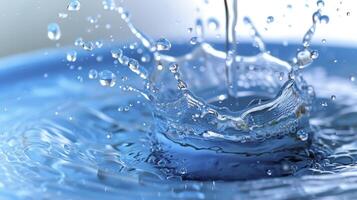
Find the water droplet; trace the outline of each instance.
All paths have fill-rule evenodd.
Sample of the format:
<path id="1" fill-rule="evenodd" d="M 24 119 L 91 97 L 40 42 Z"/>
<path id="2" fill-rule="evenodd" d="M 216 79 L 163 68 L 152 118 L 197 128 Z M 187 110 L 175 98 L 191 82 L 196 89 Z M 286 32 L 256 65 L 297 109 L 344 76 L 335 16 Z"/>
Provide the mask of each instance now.
<path id="1" fill-rule="evenodd" d="M 268 24 L 274 22 L 274 17 L 272 16 L 268 16 L 266 20 L 266 21 Z"/>
<path id="2" fill-rule="evenodd" d="M 328 24 L 329 22 L 329 17 L 326 15 L 322 15 L 319 19 L 320 23 Z"/>
<path id="3" fill-rule="evenodd" d="M 268 169 L 270 170 L 266 170 L 268 171 L 266 172 L 268 176 L 271 176 L 272 174 L 272 170 Z"/>
<path id="4" fill-rule="evenodd" d="M 68 17 L 68 14 L 66 13 L 58 13 L 58 17 L 64 19 Z"/>
<path id="5" fill-rule="evenodd" d="M 193 32 L 193 28 L 191 27 L 187 29 L 188 33 L 192 33 Z"/>
<path id="6" fill-rule="evenodd" d="M 335 95 L 331 95 L 331 99 L 332 101 L 336 100 L 336 96 Z"/>
<path id="7" fill-rule="evenodd" d="M 149 54 L 145 54 L 141 57 L 141 61 L 145 63 L 148 62 L 150 62 L 151 58 Z"/>
<path id="8" fill-rule="evenodd" d="M 97 70 L 93 69 L 91 69 L 88 74 L 89 79 L 96 79 L 98 77 L 98 73 Z"/>
<path id="9" fill-rule="evenodd" d="M 323 107 L 327 107 L 328 106 L 327 102 L 322 102 L 321 105 Z"/>
<path id="10" fill-rule="evenodd" d="M 190 44 L 195 45 L 198 43 L 198 37 L 192 37 L 190 40 Z"/>
<path id="11" fill-rule="evenodd" d="M 117 59 L 121 57 L 122 57 L 123 53 L 124 52 L 120 49 L 115 49 L 117 50 L 111 50 L 112 57 L 115 59 Z"/>
<path id="12" fill-rule="evenodd" d="M 325 2 L 322 0 L 318 0 L 317 3 L 317 7 L 321 9 L 322 8 L 325 6 Z"/>
<path id="13" fill-rule="evenodd" d="M 355 80 L 355 76 L 351 75 L 349 78 L 351 82 L 354 82 Z"/>
<path id="14" fill-rule="evenodd" d="M 114 10 L 116 6 L 114 0 L 103 0 L 102 2 L 104 10 Z"/>
<path id="15" fill-rule="evenodd" d="M 68 62 L 75 62 L 77 59 L 77 52 L 75 51 L 71 51 L 67 52 L 67 53 L 66 57 Z"/>
<path id="16" fill-rule="evenodd" d="M 159 51 L 166 51 L 171 49 L 171 45 L 170 41 L 164 38 L 159 38 L 161 39 L 157 40 L 156 45 L 156 49 Z"/>
<path id="17" fill-rule="evenodd" d="M 346 15 L 349 16 L 350 16 L 350 12 L 347 12 Z"/>
<path id="18" fill-rule="evenodd" d="M 67 7 L 67 10 L 70 11 L 79 11 L 80 9 L 80 2 L 77 0 L 71 0 Z"/>
<path id="19" fill-rule="evenodd" d="M 315 50 L 311 52 L 311 57 L 313 60 L 317 59 L 319 55 L 318 51 Z"/>
<path id="20" fill-rule="evenodd" d="M 51 40 L 55 41 L 60 39 L 61 37 L 61 31 L 59 25 L 55 23 L 50 23 L 48 26 L 48 38 Z"/>
<path id="21" fill-rule="evenodd" d="M 94 48 L 95 47 L 93 43 L 91 42 L 85 42 L 83 43 L 82 44 L 82 48 L 87 51 L 92 51 Z"/>
<path id="22" fill-rule="evenodd" d="M 99 73 L 99 81 L 101 85 L 107 87 L 111 87 L 115 86 L 116 82 L 116 75 L 110 71 L 108 70 L 104 70 Z"/>
<path id="23" fill-rule="evenodd" d="M 84 42 L 82 38 L 77 38 L 74 43 L 75 46 L 81 46 L 85 43 Z"/>
<path id="24" fill-rule="evenodd" d="M 296 134 L 297 134 L 298 139 L 300 139 L 302 141 L 306 141 L 308 139 L 309 135 L 305 130 L 301 129 L 302 130 L 298 130 Z"/>
<path id="25" fill-rule="evenodd" d="M 217 31 L 215 30 L 219 29 L 219 21 L 218 23 L 217 19 L 213 18 L 209 18 L 208 21 L 208 28 L 213 31 Z"/>
<path id="26" fill-rule="evenodd" d="M 307 49 L 303 49 L 305 50 L 298 51 L 296 58 L 297 58 L 297 63 L 299 66 L 299 68 L 303 68 L 305 67 L 312 62 L 313 58 L 312 57 L 312 53 Z"/>
<path id="27" fill-rule="evenodd" d="M 137 74 L 140 74 L 139 66 L 139 62 L 137 60 L 133 59 L 130 58 L 128 64 L 130 70 Z"/>
<path id="28" fill-rule="evenodd" d="M 320 41 L 324 44 L 326 44 L 327 40 L 325 39 L 323 39 Z"/>

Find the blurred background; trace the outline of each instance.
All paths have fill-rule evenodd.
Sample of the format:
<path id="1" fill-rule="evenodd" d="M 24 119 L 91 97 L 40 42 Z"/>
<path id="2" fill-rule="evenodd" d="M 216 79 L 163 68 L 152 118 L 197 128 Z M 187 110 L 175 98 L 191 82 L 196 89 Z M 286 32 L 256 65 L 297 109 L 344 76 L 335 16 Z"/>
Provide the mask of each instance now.
<path id="1" fill-rule="evenodd" d="M 70 0 L 18 0 L 14 1 L 8 1 L 0 7 L 0 23 L 1 27 L 0 38 L 0 57 L 4 57 L 48 48 L 59 48 L 65 46 L 73 45 L 76 38 L 81 37 L 86 40 L 99 40 L 117 42 L 123 42 L 134 39 L 132 35 L 117 12 L 104 10 L 102 0 L 86 0 L 80 1 L 81 7 L 79 11 L 68 11 L 67 6 Z M 207 37 L 213 40 L 224 40 L 224 5 L 223 0 L 118 0 L 113 2 L 129 11 L 133 22 L 141 31 L 154 38 L 165 37 L 174 41 L 188 42 L 195 33 L 187 30 L 193 27 L 197 18 L 202 18 L 207 26 Z M 315 0 L 271 0 L 267 1 L 257 0 L 238 0 L 238 7 L 239 22 L 238 29 L 239 40 L 248 40 L 248 30 L 242 22 L 242 18 L 246 16 L 250 17 L 265 40 L 280 43 L 299 42 L 312 23 L 312 14 L 318 7 Z M 354 25 L 357 20 L 357 13 L 352 13 L 350 9 L 357 6 L 357 1 L 351 0 L 325 0 L 325 5 L 322 12 L 330 17 L 329 24 L 319 24 L 313 43 L 322 45 L 322 40 L 326 39 L 326 44 L 332 45 L 357 46 L 357 30 Z M 61 29 L 62 37 L 57 41 L 50 41 L 47 36 L 47 27 L 49 23 L 58 23 Z M 217 27 L 210 27 L 209 22 L 212 17 L 218 21 Z"/>

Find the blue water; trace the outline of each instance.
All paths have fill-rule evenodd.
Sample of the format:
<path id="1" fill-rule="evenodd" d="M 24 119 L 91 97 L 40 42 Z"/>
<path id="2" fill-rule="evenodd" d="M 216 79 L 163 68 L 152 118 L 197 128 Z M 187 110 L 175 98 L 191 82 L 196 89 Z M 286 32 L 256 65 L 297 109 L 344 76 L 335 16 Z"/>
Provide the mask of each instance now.
<path id="1" fill-rule="evenodd" d="M 248 155 L 226 153 L 227 149 L 241 151 L 247 143 L 241 144 L 217 140 L 210 141 L 210 150 L 195 149 L 180 143 L 173 144 L 165 135 L 169 135 L 167 131 L 162 132 L 167 120 L 160 121 L 157 115 L 153 114 L 153 105 L 141 95 L 130 90 L 129 86 L 142 89 L 144 81 L 130 71 L 128 67 L 114 62 L 109 51 L 115 47 L 93 51 L 89 53 L 79 51 L 76 63 L 67 62 L 65 56 L 66 49 L 60 50 L 51 50 L 0 60 L 1 97 L 0 160 L 0 195 L 1 199 L 187 199 L 275 199 L 318 198 L 330 197 L 350 199 L 356 195 L 357 187 L 355 157 L 357 146 L 355 142 L 357 115 L 355 104 L 357 97 L 356 82 L 350 81 L 349 77 L 354 74 L 354 59 L 357 49 L 323 46 L 317 48 L 321 56 L 303 73 L 307 83 L 314 86 L 316 95 L 308 121 L 310 129 L 309 139 L 305 141 L 292 141 L 291 132 L 286 136 L 278 136 L 264 139 L 264 155 L 249 155 L 250 151 L 244 152 Z M 117 84 L 110 88 L 101 86 L 98 81 L 89 79 L 88 74 L 90 69 L 114 71 L 117 77 Z M 286 47 L 275 44 L 266 44 L 271 54 L 284 60 L 289 60 L 295 56 L 297 46 L 293 45 Z M 259 51 L 249 44 L 240 44 L 240 54 L 253 55 Z M 170 52 L 179 55 L 190 51 L 190 47 L 180 44 L 174 44 Z M 223 104 L 234 110 L 242 108 L 232 106 L 232 98 L 221 102 L 211 102 L 217 105 Z M 127 49 L 124 53 L 133 58 L 140 58 L 136 51 Z M 251 148 L 255 153 L 263 142 L 256 142 Z M 258 92 L 245 97 L 248 103 L 252 97 L 258 97 Z M 282 151 L 276 152 L 272 150 L 282 142 Z M 298 145 L 295 148 L 287 148 L 286 144 Z M 214 47 L 224 49 L 223 45 L 215 44 Z M 336 96 L 335 100 L 330 99 L 332 95 Z M 202 91 L 202 97 L 208 94 Z M 248 157 L 248 162 L 241 161 Z M 263 95 L 262 99 L 271 97 Z M 191 145 L 191 139 L 186 142 Z M 241 165 L 232 165 L 237 162 Z"/>

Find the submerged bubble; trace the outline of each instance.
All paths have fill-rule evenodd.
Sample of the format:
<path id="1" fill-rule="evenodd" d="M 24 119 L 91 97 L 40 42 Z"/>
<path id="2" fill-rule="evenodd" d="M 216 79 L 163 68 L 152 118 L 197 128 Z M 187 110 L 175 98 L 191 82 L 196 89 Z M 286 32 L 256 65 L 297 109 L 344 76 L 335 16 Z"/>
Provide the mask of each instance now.
<path id="1" fill-rule="evenodd" d="M 93 69 L 91 69 L 88 74 L 89 79 L 96 79 L 98 77 L 98 73 L 97 70 Z"/>
<path id="2" fill-rule="evenodd" d="M 55 41 L 60 39 L 61 37 L 61 31 L 59 25 L 56 23 L 50 23 L 48 26 L 48 32 L 47 34 L 49 39 Z"/>
<path id="3" fill-rule="evenodd" d="M 67 53 L 66 57 L 67 61 L 71 62 L 75 62 L 77 59 L 77 52 L 73 50 L 74 51 L 71 51 L 67 52 Z"/>
<path id="4" fill-rule="evenodd" d="M 160 39 L 156 41 L 156 49 L 159 51 L 166 51 L 171 49 L 171 45 L 170 41 L 165 38 L 160 38 Z"/>
<path id="5" fill-rule="evenodd" d="M 116 75 L 112 72 L 109 70 L 104 70 L 99 73 L 99 81 L 101 85 L 107 87 L 111 87 L 115 86 L 116 82 Z"/>
<path id="6" fill-rule="evenodd" d="M 79 11 L 80 9 L 80 2 L 77 0 L 71 0 L 67 7 L 67 10 L 70 11 Z"/>

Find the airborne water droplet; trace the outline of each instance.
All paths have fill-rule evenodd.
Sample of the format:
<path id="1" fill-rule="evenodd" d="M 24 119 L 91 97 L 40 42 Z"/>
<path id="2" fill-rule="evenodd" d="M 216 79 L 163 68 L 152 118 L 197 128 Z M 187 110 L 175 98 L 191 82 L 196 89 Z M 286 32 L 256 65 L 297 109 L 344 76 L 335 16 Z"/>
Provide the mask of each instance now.
<path id="1" fill-rule="evenodd" d="M 108 70 L 104 70 L 99 73 L 99 81 L 101 85 L 107 87 L 111 87 L 115 86 L 116 82 L 116 75 L 110 71 Z"/>
<path id="2" fill-rule="evenodd" d="M 111 50 L 112 57 L 115 59 L 119 59 L 121 56 L 122 58 L 123 52 L 121 49 L 117 49 L 115 50 Z"/>
<path id="3" fill-rule="evenodd" d="M 67 57 L 67 61 L 71 62 L 75 62 L 77 59 L 77 52 L 75 51 L 69 51 L 68 53 L 67 51 L 66 59 Z"/>
<path id="4" fill-rule="evenodd" d="M 77 0 L 71 0 L 67 7 L 67 10 L 70 11 L 76 11 L 80 10 L 80 2 Z"/>
<path id="5" fill-rule="evenodd" d="M 165 38 L 160 38 L 160 39 L 156 41 L 156 49 L 159 51 L 166 51 L 171 49 L 171 45 L 170 41 Z"/>
<path id="6" fill-rule="evenodd" d="M 268 24 L 274 22 L 274 17 L 272 16 L 268 16 L 266 21 Z"/>
<path id="7" fill-rule="evenodd" d="M 91 69 L 88 74 L 89 79 L 96 79 L 98 77 L 98 73 L 97 70 L 93 69 Z"/>
<path id="8" fill-rule="evenodd" d="M 213 31 L 217 30 L 218 28 L 219 30 L 219 21 L 218 23 L 217 19 L 213 18 L 209 18 L 211 19 L 208 19 L 208 28 Z"/>
<path id="9" fill-rule="evenodd" d="M 61 35 L 61 33 L 59 25 L 55 23 L 52 23 L 48 25 L 48 38 L 51 40 L 55 41 L 60 39 Z"/>
<path id="10" fill-rule="evenodd" d="M 195 45 L 198 43 L 198 37 L 192 37 L 190 40 L 190 44 Z"/>
<path id="11" fill-rule="evenodd" d="M 297 134 L 296 132 L 298 139 L 300 139 L 302 141 L 306 141 L 307 140 L 309 136 L 307 132 L 304 130 L 299 130 L 298 132 L 297 130 Z"/>
<path id="12" fill-rule="evenodd" d="M 323 8 L 325 4 L 323 0 L 318 0 L 317 3 L 317 7 L 321 9 L 322 8 Z"/>

